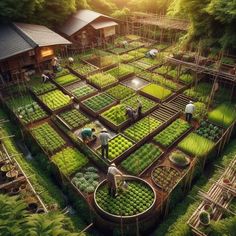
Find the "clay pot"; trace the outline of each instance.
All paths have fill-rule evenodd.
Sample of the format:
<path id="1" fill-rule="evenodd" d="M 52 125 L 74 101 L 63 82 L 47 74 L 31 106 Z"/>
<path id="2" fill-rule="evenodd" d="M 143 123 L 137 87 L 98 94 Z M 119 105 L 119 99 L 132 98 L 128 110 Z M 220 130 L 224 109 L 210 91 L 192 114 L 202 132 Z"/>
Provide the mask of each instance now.
<path id="1" fill-rule="evenodd" d="M 13 187 L 15 188 L 11 188 L 11 190 L 9 194 L 11 195 L 15 195 L 19 194 L 20 190 L 20 188 L 18 187 Z"/>
<path id="2" fill-rule="evenodd" d="M 227 185 L 231 185 L 231 181 L 229 179 L 225 178 L 224 180 L 223 178 L 223 183 Z"/>
<path id="3" fill-rule="evenodd" d="M 18 171 L 13 169 L 11 170 L 6 173 L 6 177 L 11 180 L 12 180 L 18 177 Z"/>

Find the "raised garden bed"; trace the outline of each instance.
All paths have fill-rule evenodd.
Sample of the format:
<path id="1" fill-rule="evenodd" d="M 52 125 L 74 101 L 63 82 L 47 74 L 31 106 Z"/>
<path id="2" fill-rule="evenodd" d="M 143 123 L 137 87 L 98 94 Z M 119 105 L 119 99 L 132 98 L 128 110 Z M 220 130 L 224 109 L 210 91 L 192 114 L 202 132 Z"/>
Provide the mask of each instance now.
<path id="1" fill-rule="evenodd" d="M 146 143 L 138 149 L 123 161 L 121 163 L 121 167 L 130 174 L 135 175 L 139 175 L 143 172 L 151 165 L 161 156 L 162 152 L 157 146 L 151 143 Z"/>
<path id="2" fill-rule="evenodd" d="M 72 183 L 82 192 L 88 194 L 90 194 L 94 192 L 97 187 L 99 183 L 100 176 L 99 175 L 99 170 L 96 168 L 92 166 L 90 166 L 83 169 L 76 173 L 72 179 Z"/>
<path id="3" fill-rule="evenodd" d="M 88 163 L 88 159 L 80 152 L 76 149 L 71 147 L 67 147 L 54 155 L 51 158 L 52 162 L 57 165 L 60 170 L 64 175 L 69 176 L 73 174 Z"/>
<path id="4" fill-rule="evenodd" d="M 30 82 L 30 89 L 34 94 L 39 95 L 49 92 L 56 89 L 57 88 L 54 84 L 50 82 L 42 83 L 42 79 L 41 78 L 37 78 L 37 80 Z"/>
<path id="5" fill-rule="evenodd" d="M 126 117 L 126 109 L 125 105 L 121 104 L 112 107 L 108 110 L 104 112 L 100 115 L 100 118 L 103 122 L 105 124 L 111 128 L 112 130 L 117 131 L 125 127 L 129 124 L 129 120 L 127 115 Z"/>
<path id="6" fill-rule="evenodd" d="M 188 131 L 191 127 L 187 122 L 181 119 L 178 119 L 175 121 L 166 128 L 161 132 L 155 136 L 153 140 L 162 146 L 166 148 L 171 146 L 172 145 L 184 134 Z"/>
<path id="7" fill-rule="evenodd" d="M 114 77 L 118 80 L 120 81 L 125 79 L 133 75 L 134 75 L 134 68 L 128 65 L 122 64 L 119 65 L 119 66 L 105 72 L 107 73 L 105 74 L 109 74 Z"/>
<path id="8" fill-rule="evenodd" d="M 211 141 L 216 142 L 219 140 L 222 135 L 224 130 L 221 128 L 206 121 L 202 121 L 201 120 L 200 125 L 195 132 L 199 135 L 211 140 Z"/>
<path id="9" fill-rule="evenodd" d="M 105 91 L 108 94 L 114 98 L 118 100 L 121 100 L 126 99 L 134 95 L 135 93 L 136 92 L 132 89 L 128 87 L 121 84 L 119 84 Z"/>
<path id="10" fill-rule="evenodd" d="M 178 167 L 183 168 L 189 165 L 190 164 L 190 160 L 188 156 L 184 153 L 178 150 L 176 150 L 170 153 L 172 154 L 169 155 L 169 159 L 174 165 Z"/>
<path id="11" fill-rule="evenodd" d="M 112 162 L 117 161 L 121 159 L 126 155 L 128 155 L 128 152 L 131 152 L 134 145 L 134 142 L 133 142 L 124 136 L 120 134 L 118 134 L 118 135 L 109 140 L 108 144 L 109 148 L 108 157 L 108 161 Z M 101 154 L 101 149 L 100 146 L 97 150 L 98 153 Z"/>
<path id="12" fill-rule="evenodd" d="M 122 82 L 123 85 L 124 83 L 124 85 L 129 87 L 135 90 L 135 91 L 139 90 L 143 87 L 149 84 L 150 83 L 145 80 L 139 77 L 135 76 L 132 77 Z"/>
<path id="13" fill-rule="evenodd" d="M 81 101 L 96 94 L 97 92 L 97 88 L 96 90 L 93 86 L 86 84 L 83 84 L 79 85 L 79 87 L 77 87 L 71 90 L 71 92 L 77 101 Z"/>
<path id="14" fill-rule="evenodd" d="M 70 74 L 65 75 L 60 77 L 57 77 L 54 81 L 61 86 L 63 86 L 71 84 L 75 82 L 81 81 L 80 80 L 77 76 Z"/>
<path id="15" fill-rule="evenodd" d="M 98 89 L 103 90 L 107 89 L 108 88 L 117 84 L 118 82 L 118 80 L 113 76 L 109 74 L 102 73 L 98 73 L 93 75 L 92 75 L 88 77 L 88 82 L 92 85 Z"/>
<path id="16" fill-rule="evenodd" d="M 126 106 L 131 107 L 136 110 L 137 110 L 138 106 L 139 105 L 138 100 L 141 102 L 142 106 L 142 111 L 141 111 L 143 115 L 147 115 L 148 114 L 157 108 L 158 104 L 151 100 L 147 98 L 140 95 L 135 95 L 121 102 Z"/>
<path id="17" fill-rule="evenodd" d="M 127 176 L 126 180 L 128 187 L 126 191 L 122 192 L 115 198 L 114 198 L 109 195 L 107 182 L 103 181 L 97 188 L 94 195 L 95 206 L 101 215 L 109 220 L 115 221 L 120 223 L 121 217 L 124 222 L 131 221 L 136 222 L 137 218 L 141 218 L 146 216 L 150 214 L 150 213 L 154 207 L 156 200 L 156 194 L 153 188 L 146 182 L 141 179 L 135 177 Z"/>
<path id="18" fill-rule="evenodd" d="M 180 180 L 181 176 L 180 172 L 176 169 L 172 167 L 160 165 L 156 167 L 155 167 L 152 172 L 151 175 L 152 179 L 156 186 L 157 186 L 166 192 L 170 192 L 178 182 Z"/>
<path id="19" fill-rule="evenodd" d="M 60 109 L 73 103 L 70 97 L 59 90 L 54 90 L 52 91 L 39 96 L 38 97 L 42 103 L 52 111 L 55 111 Z"/>
<path id="20" fill-rule="evenodd" d="M 211 152 L 215 145 L 216 144 L 212 141 L 195 133 L 191 133 L 181 141 L 178 145 L 179 148 L 183 151 L 193 156 L 202 157 L 206 156 Z"/>
<path id="21" fill-rule="evenodd" d="M 223 103 L 216 107 L 215 109 L 208 113 L 208 120 L 217 125 L 222 126 L 226 128 L 230 126 L 236 119 L 236 112 L 235 105 L 233 104 L 227 103 Z"/>
<path id="22" fill-rule="evenodd" d="M 152 83 L 157 83 L 165 87 L 174 91 L 176 91 L 182 88 L 181 85 L 178 84 L 172 81 L 167 79 L 161 75 L 160 75 L 146 71 L 142 71 L 138 73 L 139 76 Z"/>
<path id="23" fill-rule="evenodd" d="M 141 141 L 143 139 L 154 132 L 154 131 L 158 129 L 158 128 L 162 123 L 154 118 L 150 116 L 147 116 L 134 124 L 125 130 L 124 129 L 124 134 L 126 135 L 133 140 L 137 142 Z"/>
<path id="24" fill-rule="evenodd" d="M 66 125 L 66 127 L 70 129 L 70 130 L 74 130 L 80 127 L 89 122 L 89 119 L 83 114 L 79 111 L 77 109 L 73 108 L 73 109 L 65 111 L 59 114 L 58 115 L 59 119 Z"/>
<path id="25" fill-rule="evenodd" d="M 140 59 L 136 61 L 131 62 L 130 64 L 140 69 L 145 70 L 150 69 L 154 66 L 158 65 L 159 62 L 155 59 L 147 58 L 143 58 L 141 59 Z"/>
<path id="26" fill-rule="evenodd" d="M 84 63 L 81 61 L 76 60 L 71 66 L 69 65 L 70 70 L 75 74 L 81 78 L 84 79 L 89 75 L 92 73 L 96 72 L 98 69 L 98 68 L 90 64 L 86 63 Z"/>
<path id="27" fill-rule="evenodd" d="M 171 90 L 165 88 L 156 84 L 149 84 L 140 90 L 140 93 L 145 96 L 159 102 L 165 100 L 172 95 L 172 94 Z"/>
<path id="28" fill-rule="evenodd" d="M 108 95 L 104 93 L 101 94 L 99 94 L 85 100 L 81 102 L 81 109 L 85 110 L 87 112 L 91 115 L 95 117 L 99 116 L 97 115 L 108 109 L 117 103 L 115 99 Z"/>
<path id="29" fill-rule="evenodd" d="M 28 124 L 33 122 L 38 121 L 47 117 L 48 116 L 46 113 L 40 106 L 36 101 L 34 101 L 32 97 L 28 95 L 26 95 L 22 97 L 18 97 L 11 100 L 7 100 L 6 102 L 7 104 L 13 111 L 16 115 L 24 124 Z"/>
<path id="30" fill-rule="evenodd" d="M 54 153 L 62 148 L 62 147 L 66 145 L 66 143 L 64 140 L 57 132 L 49 123 L 45 123 L 38 125 L 33 128 L 31 128 L 31 132 L 38 144 L 42 147 L 45 152 L 50 154 L 53 153 Z"/>

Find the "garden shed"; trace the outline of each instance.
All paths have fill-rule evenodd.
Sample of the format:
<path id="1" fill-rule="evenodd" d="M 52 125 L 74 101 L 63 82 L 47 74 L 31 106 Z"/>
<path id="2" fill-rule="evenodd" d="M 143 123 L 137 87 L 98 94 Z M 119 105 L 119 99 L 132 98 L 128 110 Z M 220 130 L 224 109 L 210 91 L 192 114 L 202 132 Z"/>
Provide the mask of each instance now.
<path id="1" fill-rule="evenodd" d="M 92 44 L 96 45 L 100 45 L 104 42 L 110 41 L 114 38 L 118 24 L 114 19 L 108 16 L 89 10 L 80 10 L 73 15 L 58 29 L 62 34 L 64 36 L 75 44 L 80 47 L 84 47 L 91 46 Z"/>
<path id="2" fill-rule="evenodd" d="M 23 78 L 26 72 L 32 70 L 39 69 L 45 66 L 52 58 L 58 50 L 65 50 L 65 46 L 71 43 L 66 39 L 44 26 L 40 25 L 29 24 L 21 23 L 14 23 L 10 24 L 0 25 L 0 65 L 1 83 L 17 80 Z"/>

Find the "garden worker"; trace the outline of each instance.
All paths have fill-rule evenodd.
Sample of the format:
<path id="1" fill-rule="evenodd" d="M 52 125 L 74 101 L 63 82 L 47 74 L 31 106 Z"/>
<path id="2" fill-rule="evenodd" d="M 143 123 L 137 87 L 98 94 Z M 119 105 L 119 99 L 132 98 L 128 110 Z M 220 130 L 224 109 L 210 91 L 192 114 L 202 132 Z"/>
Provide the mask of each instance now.
<path id="1" fill-rule="evenodd" d="M 56 57 L 54 57 L 51 62 L 52 68 L 54 73 L 56 73 L 58 68 L 58 58 Z"/>
<path id="2" fill-rule="evenodd" d="M 75 60 L 71 57 L 69 57 L 68 60 L 70 66 L 73 65 L 74 61 Z"/>
<path id="3" fill-rule="evenodd" d="M 44 83 L 45 83 L 49 80 L 49 76 L 43 73 L 41 76 L 43 84 Z"/>
<path id="4" fill-rule="evenodd" d="M 125 115 L 129 117 L 128 118 L 132 120 L 133 122 L 135 120 L 134 117 L 135 110 L 134 112 L 133 108 L 129 107 L 126 107 L 126 111 Z"/>
<path id="5" fill-rule="evenodd" d="M 155 58 L 157 53 L 158 53 L 158 50 L 156 49 L 152 49 L 147 53 L 147 57 L 150 57 L 154 59 Z"/>
<path id="6" fill-rule="evenodd" d="M 108 151 L 109 147 L 108 146 L 108 142 L 111 137 L 109 133 L 108 134 L 107 129 L 104 128 L 101 132 L 99 136 L 99 137 L 101 144 L 101 148 L 102 158 L 105 158 L 105 154 L 107 159 L 108 159 Z"/>
<path id="7" fill-rule="evenodd" d="M 93 128 L 84 128 L 81 132 L 81 136 L 84 143 L 88 143 L 89 140 L 90 142 L 91 138 L 92 140 L 93 134 L 95 131 L 95 129 Z"/>
<path id="8" fill-rule="evenodd" d="M 195 106 L 192 101 L 189 101 L 189 105 L 188 103 L 185 108 L 186 121 L 190 123 L 191 123 L 191 121 L 193 114 L 195 110 Z"/>
<path id="9" fill-rule="evenodd" d="M 117 195 L 117 181 L 116 177 L 119 176 L 123 177 L 123 175 L 121 171 L 117 169 L 115 164 L 113 163 L 109 166 L 108 170 L 107 177 L 109 192 L 109 195 L 113 197 L 116 197 Z"/>
<path id="10" fill-rule="evenodd" d="M 142 103 L 139 98 L 137 99 L 138 107 L 137 108 L 138 118 L 141 116 L 142 112 L 142 107 L 143 107 Z"/>
<path id="11" fill-rule="evenodd" d="M 122 44 L 125 49 L 128 45 L 128 42 L 127 41 L 123 41 Z"/>

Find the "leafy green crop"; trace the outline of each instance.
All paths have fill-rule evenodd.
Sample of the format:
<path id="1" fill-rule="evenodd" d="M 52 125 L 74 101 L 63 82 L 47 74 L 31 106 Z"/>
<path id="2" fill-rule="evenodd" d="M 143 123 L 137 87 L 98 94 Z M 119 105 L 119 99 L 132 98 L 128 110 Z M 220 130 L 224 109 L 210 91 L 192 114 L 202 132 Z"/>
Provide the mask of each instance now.
<path id="1" fill-rule="evenodd" d="M 161 100 L 163 100 L 170 96 L 173 93 L 170 90 L 156 84 L 150 84 L 141 89 L 141 91 L 145 93 Z"/>
<path id="2" fill-rule="evenodd" d="M 43 123 L 31 129 L 31 131 L 34 137 L 37 141 L 44 149 L 47 152 L 53 152 L 63 147 L 66 143 L 63 139 L 56 131 L 51 125 L 47 123 Z"/>
<path id="3" fill-rule="evenodd" d="M 154 137 L 154 140 L 158 143 L 159 143 L 165 147 L 168 147 L 174 142 L 191 127 L 187 122 L 181 119 L 178 119 L 171 124 L 165 129 Z"/>
<path id="4" fill-rule="evenodd" d="M 74 96 L 79 99 L 92 93 L 96 91 L 96 89 L 89 85 L 85 84 L 81 86 L 76 88 L 71 91 Z"/>
<path id="5" fill-rule="evenodd" d="M 74 71 L 83 76 L 85 76 L 94 71 L 98 69 L 97 68 L 89 64 L 85 64 L 79 61 L 75 61 L 77 62 L 73 63 L 72 68 Z"/>
<path id="6" fill-rule="evenodd" d="M 131 138 L 133 140 L 138 142 L 139 141 L 145 137 L 150 134 L 161 125 L 161 122 L 150 116 L 148 116 L 139 121 L 128 128 L 124 131 L 124 134 Z"/>
<path id="7" fill-rule="evenodd" d="M 214 122 L 212 123 L 217 124 L 224 127 L 229 127 L 236 118 L 236 109 L 234 104 L 226 103 L 222 103 L 213 110 L 212 111 L 208 113 L 208 117 L 209 121 Z"/>
<path id="8" fill-rule="evenodd" d="M 85 100 L 85 101 L 81 102 L 89 108 L 96 112 L 97 112 L 102 109 L 108 106 L 114 102 L 115 100 L 111 97 L 103 93 L 102 93 Z"/>
<path id="9" fill-rule="evenodd" d="M 142 113 L 145 113 L 150 110 L 156 106 L 156 103 L 153 101 L 143 96 L 139 95 L 137 95 L 130 97 L 130 98 L 123 101 L 122 104 L 126 104 L 124 105 L 131 107 L 136 110 L 138 108 L 138 104 L 137 100 L 139 100 L 141 102 L 142 106 Z"/>
<path id="10" fill-rule="evenodd" d="M 135 91 L 132 89 L 126 86 L 120 84 L 118 85 L 113 87 L 107 90 L 106 89 L 106 93 L 118 100 L 122 100 L 131 96 L 135 94 Z"/>
<path id="11" fill-rule="evenodd" d="M 54 90 L 52 91 L 39 96 L 39 99 L 47 106 L 52 110 L 56 110 L 65 106 L 71 103 L 71 98 L 67 95 L 66 95 L 62 92 L 59 90 Z"/>
<path id="12" fill-rule="evenodd" d="M 180 74 L 179 80 L 186 84 L 191 84 L 192 83 L 194 79 L 192 75 L 190 74 L 182 74 L 181 76 Z"/>
<path id="13" fill-rule="evenodd" d="M 84 170 L 76 173 L 72 180 L 72 181 L 75 185 L 78 188 L 82 191 L 88 193 L 93 193 L 99 182 L 99 178 L 98 169 L 97 169 L 94 167 L 88 167 Z"/>
<path id="14" fill-rule="evenodd" d="M 103 73 L 99 73 L 92 75 L 88 77 L 88 81 L 89 81 L 93 84 L 97 86 L 101 89 L 118 81 L 115 77 L 109 74 Z"/>
<path id="15" fill-rule="evenodd" d="M 199 157 L 202 157 L 206 155 L 212 150 L 215 145 L 215 143 L 210 140 L 195 133 L 191 133 L 178 144 L 178 147 L 182 150 L 191 155 Z"/>
<path id="16" fill-rule="evenodd" d="M 138 214 L 143 212 L 146 210 L 153 204 L 154 200 L 154 194 L 151 188 L 147 185 L 143 183 L 135 181 L 129 181 L 128 179 L 127 183 L 128 185 L 128 189 L 124 192 L 120 193 L 116 198 L 111 197 L 108 192 L 108 187 L 107 185 L 99 187 L 95 197 L 98 205 L 105 211 L 111 214 L 119 216 L 130 216 Z"/>
<path id="17" fill-rule="evenodd" d="M 32 97 L 28 95 L 26 95 L 22 97 L 17 97 L 11 100 L 7 100 L 6 102 L 9 106 L 20 119 L 26 124 L 36 121 L 43 118 L 47 117 L 47 116 L 46 112 L 42 109 L 36 101 L 34 101 Z"/>
<path id="18" fill-rule="evenodd" d="M 146 168 L 158 158 L 162 153 L 162 152 L 158 147 L 153 144 L 149 143 L 151 144 L 145 144 L 140 148 L 138 149 L 122 162 L 121 165 L 127 172 L 134 175 L 138 175 Z"/>
<path id="19" fill-rule="evenodd" d="M 125 106 L 121 104 L 122 105 L 118 105 L 113 107 L 106 111 L 101 114 L 102 117 L 103 115 L 103 117 L 111 122 L 116 125 L 120 125 L 121 124 L 127 120 L 128 120 L 128 117 L 126 115 L 126 111 Z"/>
<path id="20" fill-rule="evenodd" d="M 159 186 L 164 191 L 169 192 L 174 186 L 178 181 L 180 177 L 180 173 L 178 171 L 171 167 L 165 166 L 159 166 L 155 168 L 152 173 L 152 178 L 158 187 Z"/>
<path id="21" fill-rule="evenodd" d="M 74 148 L 68 147 L 66 148 L 52 156 L 52 160 L 58 167 L 66 176 L 69 176 L 77 171 L 88 163 L 88 161 L 87 157 L 86 157 L 76 149 Z"/>
<path id="22" fill-rule="evenodd" d="M 113 139 L 109 140 L 108 144 L 109 146 L 109 153 L 108 157 L 110 160 L 114 160 L 126 151 L 132 146 L 133 146 L 133 143 L 122 135 L 118 134 L 120 135 L 115 136 Z M 101 152 L 100 148 L 98 151 Z"/>
<path id="23" fill-rule="evenodd" d="M 69 125 L 72 129 L 77 128 L 83 125 L 89 121 L 89 119 L 84 115 L 76 109 L 71 109 L 71 110 L 60 113 L 59 116 L 63 120 Z"/>
<path id="24" fill-rule="evenodd" d="M 42 79 L 38 77 L 36 77 L 30 81 L 30 88 L 36 95 L 40 95 L 42 94 L 56 89 L 56 85 L 55 85 L 50 82 L 42 83 Z"/>
<path id="25" fill-rule="evenodd" d="M 80 81 L 80 79 L 74 75 L 70 74 L 66 75 L 59 77 L 56 78 L 55 81 L 56 82 L 60 85 L 67 85 L 72 83 L 76 81 Z"/>

